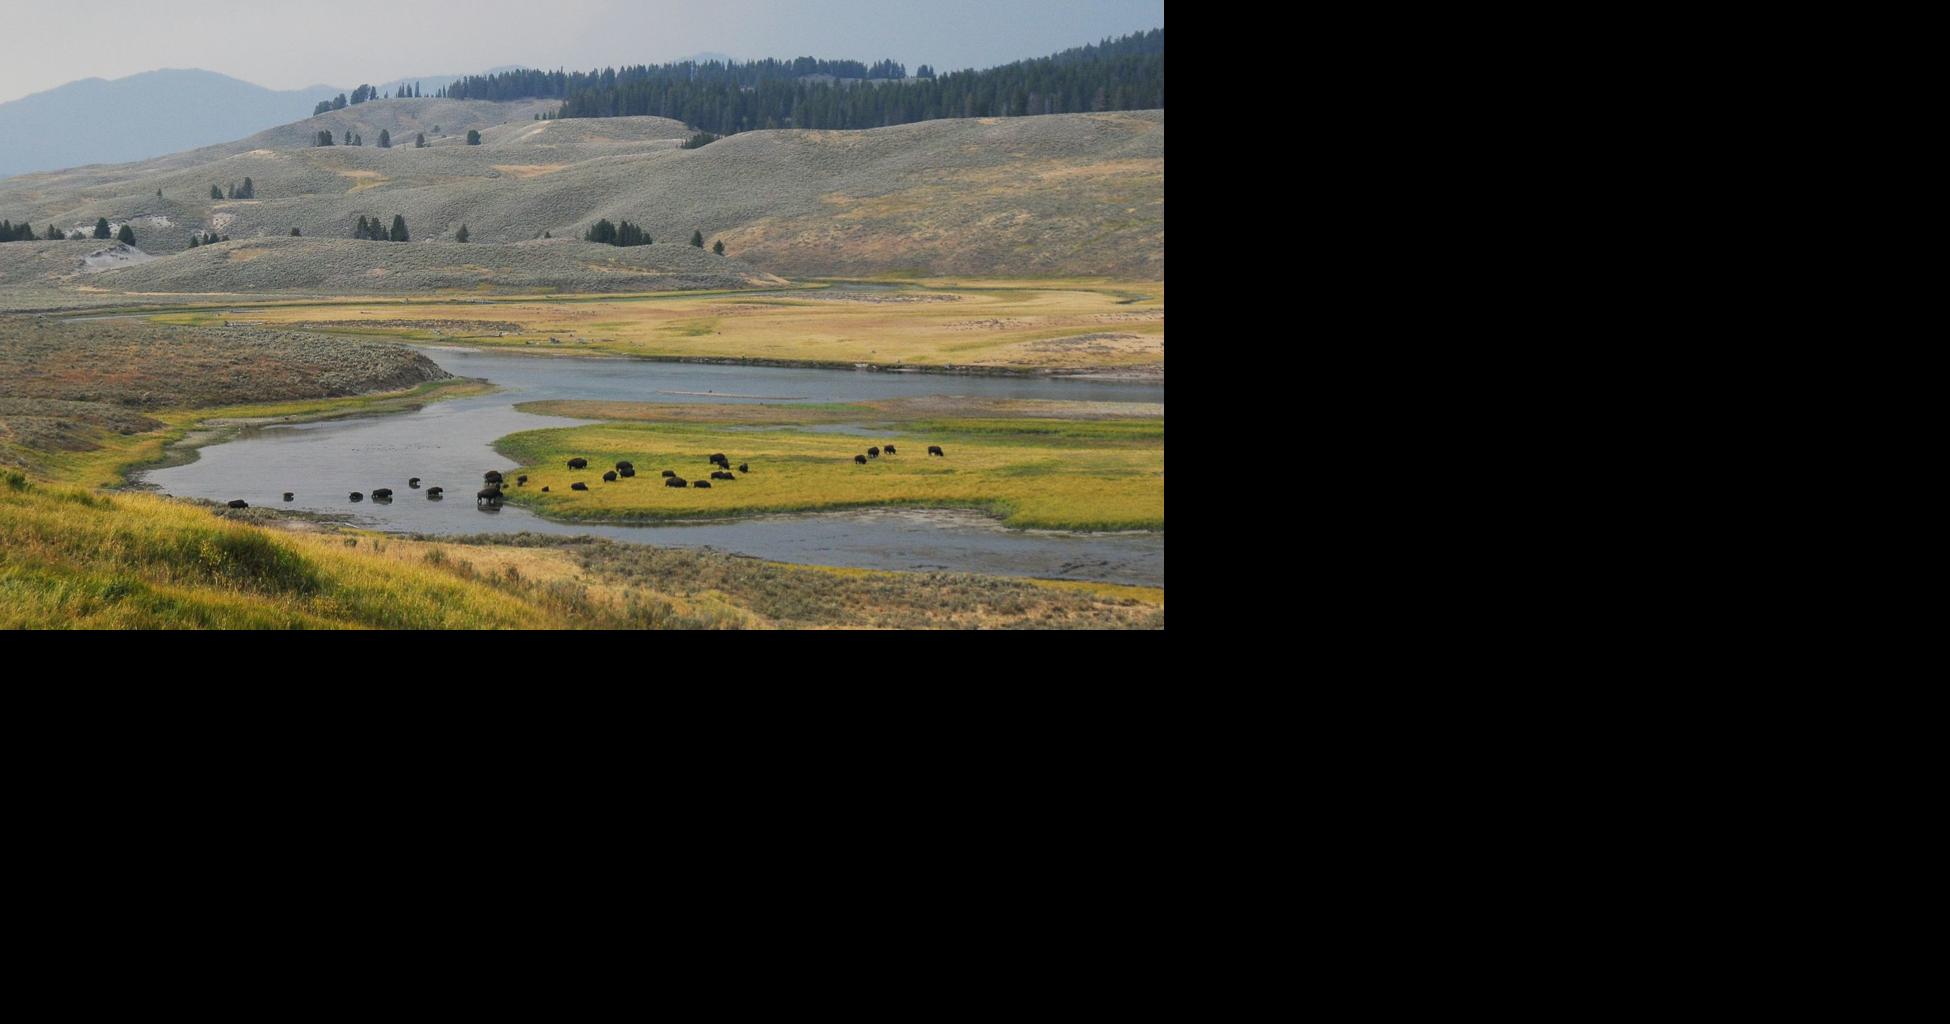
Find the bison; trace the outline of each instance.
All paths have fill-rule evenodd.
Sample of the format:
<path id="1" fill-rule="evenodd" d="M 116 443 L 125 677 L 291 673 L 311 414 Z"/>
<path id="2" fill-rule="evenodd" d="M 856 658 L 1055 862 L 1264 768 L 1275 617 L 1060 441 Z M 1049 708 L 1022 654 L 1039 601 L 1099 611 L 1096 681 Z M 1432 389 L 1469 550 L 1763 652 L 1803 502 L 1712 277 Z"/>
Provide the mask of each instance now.
<path id="1" fill-rule="evenodd" d="M 618 479 L 618 475 L 616 471 L 612 470 L 604 473 L 601 479 L 605 482 L 616 482 Z"/>
<path id="2" fill-rule="evenodd" d="M 675 472 L 668 469 L 661 471 L 661 476 L 665 478 L 671 478 L 676 476 Z"/>
<path id="3" fill-rule="evenodd" d="M 550 486 L 545 485 L 542 489 L 543 494 L 552 492 Z"/>
<path id="4" fill-rule="evenodd" d="M 636 474 L 634 468 L 627 468 L 616 471 L 622 478 L 633 478 Z"/>
<path id="5" fill-rule="evenodd" d="M 896 446 L 889 444 L 884 447 L 884 452 L 889 455 L 896 454 Z"/>
<path id="6" fill-rule="evenodd" d="M 497 485 L 501 484 L 503 480 L 502 474 L 497 471 L 489 471 L 484 474 L 484 482 L 488 484 Z"/>
<path id="7" fill-rule="evenodd" d="M 577 491 L 587 491 L 587 487 L 586 483 L 580 482 L 575 482 L 571 484 L 571 489 Z"/>
<path id="8" fill-rule="evenodd" d="M 289 502 L 295 499 L 293 492 L 283 492 L 283 501 Z"/>
<path id="9" fill-rule="evenodd" d="M 517 482 L 518 486 L 524 486 L 529 478 L 525 475 L 517 476 Z"/>
<path id="10" fill-rule="evenodd" d="M 940 446 L 929 446 L 928 451 L 928 455 L 933 456 L 940 456 L 945 458 L 945 453 Z"/>
<path id="11" fill-rule="evenodd" d="M 707 489 L 712 486 L 708 481 L 700 479 L 696 481 L 692 482 L 692 487 L 698 489 Z"/>
<path id="12" fill-rule="evenodd" d="M 874 447 L 870 447 L 867 451 L 867 455 L 871 458 L 878 458 L 880 454 L 880 449 L 876 446 Z"/>
<path id="13" fill-rule="evenodd" d="M 418 489 L 420 486 L 421 478 L 413 477 L 409 479 L 408 484 L 409 488 Z"/>
<path id="14" fill-rule="evenodd" d="M 688 486 L 688 482 L 682 478 L 672 475 L 665 479 L 666 487 L 683 488 Z"/>
<path id="15" fill-rule="evenodd" d="M 710 474 L 710 478 L 714 480 L 736 480 L 735 475 L 727 471 L 715 471 Z"/>
<path id="16" fill-rule="evenodd" d="M 477 492 L 477 504 L 483 502 L 491 504 L 499 504 L 503 499 L 503 495 L 499 487 L 488 487 Z"/>
<path id="17" fill-rule="evenodd" d="M 379 488 L 371 492 L 371 497 L 375 500 L 391 500 L 393 493 L 392 489 L 387 488 Z"/>
<path id="18" fill-rule="evenodd" d="M 748 463 L 740 463 L 738 467 L 738 473 L 748 474 L 750 471 L 748 467 Z"/>
<path id="19" fill-rule="evenodd" d="M 234 509 L 242 509 L 248 507 L 248 503 L 240 499 L 233 499 L 227 503 L 229 508 Z"/>
<path id="20" fill-rule="evenodd" d="M 626 470 L 634 470 L 633 462 L 625 460 L 614 463 L 614 468 L 620 472 Z"/>
<path id="21" fill-rule="evenodd" d="M 364 500 L 364 495 L 360 492 L 354 491 L 349 494 L 348 499 L 352 502 L 359 502 Z"/>
<path id="22" fill-rule="evenodd" d="M 868 461 L 866 455 L 857 455 L 853 458 L 856 464 L 865 465 Z"/>
<path id="23" fill-rule="evenodd" d="M 573 469 L 583 469 L 587 467 L 587 458 L 578 457 L 567 460 L 567 467 Z"/>
<path id="24" fill-rule="evenodd" d="M 444 492 L 442 487 L 436 486 L 426 489 L 426 497 L 430 500 L 440 500 Z"/>
<path id="25" fill-rule="evenodd" d="M 714 453 L 708 457 L 708 461 L 715 463 L 725 461 L 728 457 L 722 453 Z"/>

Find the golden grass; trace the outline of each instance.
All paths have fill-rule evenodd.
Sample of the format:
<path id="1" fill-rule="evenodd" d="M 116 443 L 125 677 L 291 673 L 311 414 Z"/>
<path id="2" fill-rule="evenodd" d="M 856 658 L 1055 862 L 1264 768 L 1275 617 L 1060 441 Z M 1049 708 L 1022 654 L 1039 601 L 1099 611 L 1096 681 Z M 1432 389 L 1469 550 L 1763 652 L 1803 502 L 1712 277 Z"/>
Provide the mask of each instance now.
<path id="1" fill-rule="evenodd" d="M 874 438 L 796 431 L 727 431 L 716 425 L 619 423 L 524 432 L 500 440 L 496 449 L 525 465 L 508 475 L 527 474 L 528 484 L 510 491 L 514 500 L 547 516 L 576 520 L 648 520 L 899 505 L 974 508 L 996 512 L 1012 527 L 1097 530 L 1163 529 L 1163 424 L 1155 420 L 959 420 L 907 423 Z M 668 468 L 687 480 L 709 479 L 708 454 L 724 452 L 733 464 L 750 463 L 751 472 L 704 489 L 668 487 L 659 473 Z M 601 474 L 620 459 L 633 462 L 638 476 L 606 484 Z M 892 441 L 900 452 L 857 465 L 853 456 Z M 588 470 L 569 470 L 565 462 L 576 455 L 590 460 Z M 926 455 L 930 443 L 944 447 L 946 458 Z M 574 492 L 569 485 L 580 480 L 590 490 Z"/>
<path id="2" fill-rule="evenodd" d="M 1164 359 L 1164 297 L 1160 283 L 967 281 L 952 284 L 916 283 L 899 291 L 831 294 L 815 288 L 770 295 L 731 293 L 670 294 L 595 300 L 561 298 L 513 299 L 488 303 L 433 300 L 252 305 L 250 318 L 272 327 L 313 320 L 390 319 L 409 305 L 417 318 L 467 320 L 485 316 L 522 325 L 522 334 L 508 337 L 470 337 L 470 343 L 537 350 L 679 358 L 725 358 L 927 367 L 960 366 L 1014 370 L 1113 369 L 1161 373 Z M 432 341 L 432 332 L 374 325 L 371 335 Z M 159 315 L 168 322 L 198 322 L 194 312 Z M 1086 335 L 1116 335 L 1096 343 L 1062 343 Z"/>

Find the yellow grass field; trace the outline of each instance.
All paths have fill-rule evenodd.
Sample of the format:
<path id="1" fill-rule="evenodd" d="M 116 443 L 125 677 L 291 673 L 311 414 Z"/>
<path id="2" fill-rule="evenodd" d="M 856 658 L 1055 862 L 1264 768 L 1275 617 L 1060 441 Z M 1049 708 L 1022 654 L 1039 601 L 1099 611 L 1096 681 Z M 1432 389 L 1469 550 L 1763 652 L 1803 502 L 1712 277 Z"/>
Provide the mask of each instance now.
<path id="1" fill-rule="evenodd" d="M 496 449 L 525 465 L 508 476 L 511 499 L 550 517 L 574 520 L 647 520 L 898 505 L 977 508 L 996 513 L 1011 527 L 1092 530 L 1163 529 L 1163 420 L 950 419 L 901 423 L 874 438 L 805 431 L 727 430 L 721 425 L 618 423 L 523 432 L 501 440 Z M 721 452 L 751 471 L 705 489 L 668 487 L 659 473 L 668 468 L 687 480 L 709 479 L 708 455 Z M 620 459 L 635 463 L 636 477 L 605 483 L 601 475 Z M 894 442 L 899 452 L 855 464 L 854 455 Z M 588 469 L 570 470 L 565 463 L 577 455 L 589 459 Z M 943 446 L 945 458 L 927 455 L 928 445 Z M 530 477 L 525 486 L 512 486 L 519 473 Z M 580 493 L 569 486 L 580 480 L 590 489 Z"/>
<path id="2" fill-rule="evenodd" d="M 769 293 L 674 293 L 649 296 L 458 301 L 449 299 L 359 300 L 317 304 L 273 304 L 157 315 L 157 321 L 181 323 L 224 321 L 551 352 L 928 367 L 963 367 L 1029 371 L 1090 369 L 1162 374 L 1164 358 L 1164 293 L 1162 282 L 1121 283 L 1086 281 L 867 282 L 870 288 L 844 281 Z"/>

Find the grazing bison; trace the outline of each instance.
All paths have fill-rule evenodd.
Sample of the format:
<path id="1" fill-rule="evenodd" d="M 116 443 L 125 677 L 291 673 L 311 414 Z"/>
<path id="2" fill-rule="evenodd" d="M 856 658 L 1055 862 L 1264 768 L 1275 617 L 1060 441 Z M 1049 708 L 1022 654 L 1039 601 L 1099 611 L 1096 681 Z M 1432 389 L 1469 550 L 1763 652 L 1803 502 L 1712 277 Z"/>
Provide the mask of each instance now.
<path id="1" fill-rule="evenodd" d="M 618 475 L 616 471 L 612 470 L 604 473 L 601 479 L 605 482 L 616 482 L 618 479 Z"/>
<path id="2" fill-rule="evenodd" d="M 858 464 L 865 465 L 868 461 L 866 455 L 856 455 L 853 460 Z"/>
<path id="3" fill-rule="evenodd" d="M 896 446 L 889 444 L 884 447 L 884 452 L 889 455 L 896 454 Z"/>
<path id="4" fill-rule="evenodd" d="M 634 468 L 625 468 L 617 471 L 620 476 L 626 478 L 633 478 L 636 474 Z"/>
<path id="5" fill-rule="evenodd" d="M 551 493 L 551 488 L 545 485 L 542 489 L 542 493 Z"/>
<path id="6" fill-rule="evenodd" d="M 665 479 L 666 487 L 683 488 L 688 486 L 688 482 L 682 478 L 672 475 Z"/>
<path id="7" fill-rule="evenodd" d="M 571 490 L 581 491 L 585 491 L 588 489 L 586 483 L 580 482 L 575 482 L 571 484 Z"/>
<path id="8" fill-rule="evenodd" d="M 691 486 L 697 489 L 707 489 L 712 486 L 708 481 L 700 479 L 701 480 L 694 481 Z"/>
<path id="9" fill-rule="evenodd" d="M 360 492 L 355 491 L 349 493 L 348 500 L 354 502 L 359 502 L 364 500 L 364 495 Z"/>
<path id="10" fill-rule="evenodd" d="M 427 489 L 426 493 L 426 497 L 431 500 L 440 500 L 444 492 L 442 487 L 436 486 Z"/>
<path id="11" fill-rule="evenodd" d="M 715 471 L 710 474 L 710 478 L 714 480 L 726 480 L 728 481 L 736 479 L 735 475 L 727 471 Z"/>
<path id="12" fill-rule="evenodd" d="M 871 458 L 878 458 L 880 454 L 880 449 L 876 446 L 874 447 L 870 447 L 867 451 L 867 455 Z"/>
<path id="13" fill-rule="evenodd" d="M 291 501 L 295 498 L 293 492 L 283 492 L 283 500 L 287 502 Z"/>
<path id="14" fill-rule="evenodd" d="M 493 485 L 500 485 L 503 481 L 502 475 L 497 471 L 489 471 L 484 474 L 484 482 Z"/>
<path id="15" fill-rule="evenodd" d="M 929 446 L 928 451 L 928 455 L 933 456 L 940 456 L 945 458 L 945 453 L 940 446 Z"/>
<path id="16" fill-rule="evenodd" d="M 517 482 L 518 486 L 524 486 L 529 478 L 525 475 L 517 476 Z"/>
<path id="17" fill-rule="evenodd" d="M 575 469 L 583 469 L 587 467 L 587 459 L 580 457 L 569 459 L 567 463 L 568 468 Z"/>
<path id="18" fill-rule="evenodd" d="M 634 467 L 632 462 L 626 460 L 624 461 L 619 461 L 614 464 L 614 468 L 618 471 L 631 470 L 633 471 Z"/>
<path id="19" fill-rule="evenodd" d="M 375 500 L 391 500 L 393 493 L 392 489 L 387 488 L 379 488 L 371 492 L 371 497 Z"/>
<path id="20" fill-rule="evenodd" d="M 240 509 L 247 508 L 248 504 L 244 501 L 240 499 L 233 499 L 227 503 L 229 508 L 234 509 Z"/>
<path id="21" fill-rule="evenodd" d="M 715 463 L 725 461 L 728 457 L 722 453 L 714 453 L 708 457 L 708 461 Z"/>
<path id="22" fill-rule="evenodd" d="M 409 488 L 418 489 L 420 486 L 421 478 L 415 477 L 409 479 L 408 483 Z"/>
<path id="23" fill-rule="evenodd" d="M 738 467 L 738 472 L 748 474 L 750 471 L 747 463 L 740 463 Z"/>
<path id="24" fill-rule="evenodd" d="M 671 478 L 676 476 L 675 471 L 667 470 L 661 471 L 661 476 L 665 478 Z"/>

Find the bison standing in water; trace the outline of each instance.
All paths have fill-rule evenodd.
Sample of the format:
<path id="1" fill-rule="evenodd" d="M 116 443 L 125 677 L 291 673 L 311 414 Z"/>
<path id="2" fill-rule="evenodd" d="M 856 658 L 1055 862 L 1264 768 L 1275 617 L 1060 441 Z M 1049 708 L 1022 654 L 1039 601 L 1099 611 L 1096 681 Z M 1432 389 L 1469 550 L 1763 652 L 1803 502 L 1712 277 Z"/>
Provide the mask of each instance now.
<path id="1" fill-rule="evenodd" d="M 294 496 L 293 492 L 283 492 L 283 500 L 287 502 L 294 500 Z"/>
<path id="2" fill-rule="evenodd" d="M 491 506 L 498 506 L 503 500 L 502 490 L 497 486 L 490 486 L 477 492 L 477 505 L 484 504 Z"/>
<path id="3" fill-rule="evenodd" d="M 499 486 L 503 481 L 502 474 L 497 471 L 489 471 L 484 474 L 484 482 L 491 485 Z"/>
<path id="4" fill-rule="evenodd" d="M 409 479 L 408 484 L 409 488 L 418 489 L 420 486 L 421 478 L 413 477 Z"/>
<path id="5" fill-rule="evenodd" d="M 380 488 L 370 493 L 371 497 L 376 501 L 390 501 L 394 492 L 388 488 Z"/>
<path id="6" fill-rule="evenodd" d="M 580 457 L 572 458 L 567 461 L 567 467 L 573 469 L 583 469 L 587 467 L 587 459 Z"/>
<path id="7" fill-rule="evenodd" d="M 355 491 L 349 493 L 348 500 L 352 502 L 359 502 L 364 500 L 364 495 L 360 492 Z"/>
<path id="8" fill-rule="evenodd" d="M 426 489 L 426 497 L 430 500 L 437 500 L 441 499 L 444 492 L 442 487 L 436 486 Z"/>

